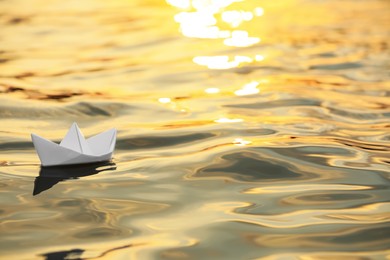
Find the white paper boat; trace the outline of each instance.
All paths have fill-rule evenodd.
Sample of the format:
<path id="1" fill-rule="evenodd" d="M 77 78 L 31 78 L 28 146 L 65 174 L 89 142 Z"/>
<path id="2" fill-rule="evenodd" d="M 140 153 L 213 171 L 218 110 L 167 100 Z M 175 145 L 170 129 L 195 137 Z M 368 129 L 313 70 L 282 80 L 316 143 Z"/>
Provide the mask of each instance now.
<path id="1" fill-rule="evenodd" d="M 51 141 L 34 134 L 31 134 L 32 140 L 41 162 L 42 166 L 53 166 L 77 164 L 92 163 L 111 160 L 116 141 L 116 129 L 111 129 L 89 138 L 85 139 L 77 124 L 74 122 L 68 132 L 60 144 L 55 143 Z"/>

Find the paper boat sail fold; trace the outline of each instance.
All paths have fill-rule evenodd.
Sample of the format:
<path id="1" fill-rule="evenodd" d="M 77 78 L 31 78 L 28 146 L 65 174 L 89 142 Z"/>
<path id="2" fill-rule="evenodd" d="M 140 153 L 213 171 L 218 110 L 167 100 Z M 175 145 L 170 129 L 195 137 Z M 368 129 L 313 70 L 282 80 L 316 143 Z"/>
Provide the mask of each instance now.
<path id="1" fill-rule="evenodd" d="M 77 164 L 91 163 L 111 160 L 116 141 L 116 129 L 111 129 L 96 135 L 87 139 L 85 139 L 77 124 L 74 122 L 68 132 L 60 144 L 58 144 L 34 134 L 30 134 L 36 150 L 41 162 L 42 166 L 53 166 Z"/>

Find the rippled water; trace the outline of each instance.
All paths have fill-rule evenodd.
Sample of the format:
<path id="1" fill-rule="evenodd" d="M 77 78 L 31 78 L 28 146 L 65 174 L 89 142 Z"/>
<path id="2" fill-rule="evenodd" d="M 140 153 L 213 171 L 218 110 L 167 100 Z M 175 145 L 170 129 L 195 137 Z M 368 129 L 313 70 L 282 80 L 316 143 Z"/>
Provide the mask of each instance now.
<path id="1" fill-rule="evenodd" d="M 389 70 L 390 2 L 386 0 L 337 1 L 333 0 L 279 0 L 275 1 L 195 0 L 144 1 L 116 0 L 68 0 L 2 0 L 0 6 L 0 258 L 9 259 L 311 259 L 384 259 L 390 255 L 390 166 L 390 77 Z M 114 161 L 110 163 L 53 169 L 42 168 L 30 140 L 31 132 L 59 142 L 73 121 L 77 121 L 87 137 L 111 127 L 119 129 Z"/>

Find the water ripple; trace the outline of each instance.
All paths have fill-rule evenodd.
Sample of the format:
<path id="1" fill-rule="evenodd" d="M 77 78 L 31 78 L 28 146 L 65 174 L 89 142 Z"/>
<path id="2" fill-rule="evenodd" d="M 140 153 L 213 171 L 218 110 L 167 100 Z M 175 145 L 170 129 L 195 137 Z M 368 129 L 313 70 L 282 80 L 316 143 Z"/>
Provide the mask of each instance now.
<path id="1" fill-rule="evenodd" d="M 389 256 L 390 113 L 389 40 L 388 2 L 379 0 L 305 1 L 304 9 L 299 0 L 259 1 L 152 1 L 79 1 L 35 0 L 33 4 L 20 0 L 0 1 L 0 201 L 1 257 L 6 259 L 249 259 L 383 259 Z M 57 142 L 64 136 L 70 124 L 77 121 L 87 138 L 114 126 L 119 131 L 113 162 L 109 164 L 42 169 L 29 137 L 32 132 Z"/>

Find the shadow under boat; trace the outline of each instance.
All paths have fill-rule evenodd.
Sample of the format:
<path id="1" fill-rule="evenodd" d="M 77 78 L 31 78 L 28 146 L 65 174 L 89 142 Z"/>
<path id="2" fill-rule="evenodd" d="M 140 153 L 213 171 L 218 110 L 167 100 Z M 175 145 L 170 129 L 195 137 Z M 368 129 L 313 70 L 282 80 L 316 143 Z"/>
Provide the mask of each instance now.
<path id="1" fill-rule="evenodd" d="M 116 164 L 112 162 L 98 162 L 100 163 L 83 164 L 79 165 L 57 166 L 45 167 L 41 167 L 38 178 L 36 177 L 34 184 L 33 196 L 37 195 L 42 192 L 51 188 L 58 183 L 70 179 L 76 179 L 87 176 L 95 175 L 101 172 L 106 171 L 116 170 Z"/>
<path id="2" fill-rule="evenodd" d="M 86 251 L 82 249 L 71 249 L 73 250 L 62 251 L 52 252 L 41 255 L 41 256 L 45 257 L 45 260 L 57 260 L 76 259 L 82 259 L 81 256 L 82 253 Z"/>

